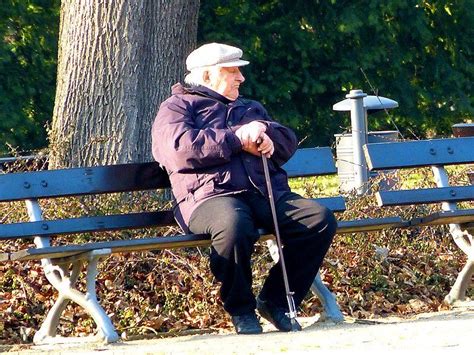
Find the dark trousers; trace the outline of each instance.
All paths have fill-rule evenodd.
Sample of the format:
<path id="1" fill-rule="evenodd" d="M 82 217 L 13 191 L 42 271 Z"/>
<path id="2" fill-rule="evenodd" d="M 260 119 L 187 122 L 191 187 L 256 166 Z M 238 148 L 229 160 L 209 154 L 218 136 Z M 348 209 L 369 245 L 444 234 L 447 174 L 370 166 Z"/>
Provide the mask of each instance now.
<path id="1" fill-rule="evenodd" d="M 268 199 L 256 192 L 245 192 L 240 194 L 215 197 L 204 202 L 194 211 L 190 219 L 189 228 L 193 233 L 203 233 L 210 234 L 212 242 L 210 260 L 211 271 L 221 284 L 220 295 L 226 311 L 232 315 L 239 315 L 253 311 L 257 305 L 252 290 L 251 256 L 259 236 L 257 229 L 262 227 L 270 231 L 274 231 L 272 216 Z M 287 192 L 276 203 L 276 208 L 290 288 L 294 295 L 295 305 L 299 305 L 307 293 L 329 248 L 336 230 L 336 221 L 332 212 L 314 201 L 304 198 L 293 192 Z M 280 307 L 288 309 L 281 267 L 279 262 L 270 269 L 259 296 L 263 300 L 269 301 Z"/>

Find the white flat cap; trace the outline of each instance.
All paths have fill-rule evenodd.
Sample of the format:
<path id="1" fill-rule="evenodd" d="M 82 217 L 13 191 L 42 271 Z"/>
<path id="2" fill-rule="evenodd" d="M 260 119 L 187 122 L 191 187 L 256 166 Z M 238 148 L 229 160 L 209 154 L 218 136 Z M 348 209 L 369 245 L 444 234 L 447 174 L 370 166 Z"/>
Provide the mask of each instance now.
<path id="1" fill-rule="evenodd" d="M 243 53 L 241 49 L 229 45 L 217 43 L 207 43 L 196 49 L 188 55 L 186 62 L 187 70 L 190 71 L 197 68 L 209 66 L 231 67 L 238 66 L 243 66 L 248 64 L 250 62 L 240 59 Z"/>

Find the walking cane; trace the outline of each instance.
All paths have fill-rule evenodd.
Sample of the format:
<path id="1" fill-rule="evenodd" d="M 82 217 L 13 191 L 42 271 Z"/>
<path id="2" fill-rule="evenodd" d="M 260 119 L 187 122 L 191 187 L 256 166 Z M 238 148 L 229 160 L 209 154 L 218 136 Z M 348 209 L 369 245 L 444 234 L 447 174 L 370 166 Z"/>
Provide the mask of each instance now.
<path id="1" fill-rule="evenodd" d="M 281 241 L 279 230 L 277 217 L 270 176 L 269 172 L 267 158 L 263 153 L 262 156 L 262 160 L 270 205 L 272 214 L 275 231 L 276 240 L 279 254 L 279 259 L 281 264 L 284 283 L 289 310 L 288 316 L 290 317 L 292 331 L 299 331 L 300 329 L 296 319 L 296 308 L 293 297 L 294 293 L 290 291 L 287 273 L 283 253 L 283 247 Z"/>

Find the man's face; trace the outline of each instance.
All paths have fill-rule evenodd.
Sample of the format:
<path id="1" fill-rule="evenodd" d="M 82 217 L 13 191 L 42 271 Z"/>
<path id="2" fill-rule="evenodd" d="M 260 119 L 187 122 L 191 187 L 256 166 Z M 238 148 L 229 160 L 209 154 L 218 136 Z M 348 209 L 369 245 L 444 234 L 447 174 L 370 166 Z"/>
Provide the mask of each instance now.
<path id="1" fill-rule="evenodd" d="M 239 95 L 239 88 L 240 84 L 244 82 L 245 78 L 240 71 L 239 67 L 213 67 L 209 72 L 209 78 L 208 84 L 210 88 L 228 99 L 233 101 L 237 99 Z"/>

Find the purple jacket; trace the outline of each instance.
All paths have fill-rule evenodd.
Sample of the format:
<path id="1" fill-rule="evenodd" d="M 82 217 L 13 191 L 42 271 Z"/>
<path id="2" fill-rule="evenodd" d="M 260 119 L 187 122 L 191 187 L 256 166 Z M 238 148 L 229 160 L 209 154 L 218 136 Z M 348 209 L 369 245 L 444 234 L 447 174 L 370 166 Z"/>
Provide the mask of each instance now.
<path id="1" fill-rule="evenodd" d="M 233 194 L 247 190 L 258 190 L 267 197 L 266 186 L 261 157 L 255 156 L 242 150 L 241 144 L 234 132 L 242 125 L 257 120 L 267 125 L 266 134 L 274 141 L 275 151 L 268 163 L 272 181 L 273 192 L 276 200 L 289 188 L 286 172 L 280 168 L 294 153 L 297 147 L 297 139 L 293 131 L 272 120 L 260 103 L 242 98 L 232 101 L 205 87 L 184 88 L 179 82 L 172 87 L 172 96 L 162 103 L 152 128 L 152 152 L 154 157 L 168 172 L 174 196 L 176 200 L 175 217 L 179 224 L 186 230 L 191 214 L 198 205 L 209 198 L 225 194 Z"/>

